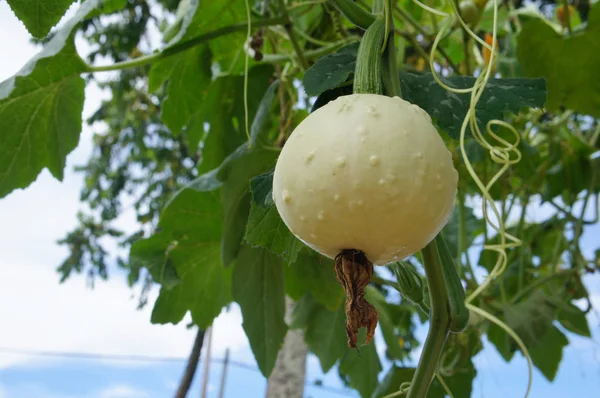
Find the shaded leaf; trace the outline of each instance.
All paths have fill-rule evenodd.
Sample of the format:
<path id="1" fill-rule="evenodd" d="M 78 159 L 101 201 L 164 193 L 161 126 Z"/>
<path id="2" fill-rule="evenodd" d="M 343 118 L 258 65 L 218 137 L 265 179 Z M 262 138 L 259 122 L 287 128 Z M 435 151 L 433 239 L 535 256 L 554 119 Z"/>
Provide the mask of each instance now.
<path id="1" fill-rule="evenodd" d="M 288 328 L 284 320 L 285 308 L 285 298 L 283 266 L 280 258 L 266 249 L 243 246 L 233 268 L 233 283 L 232 287 L 234 300 L 240 305 L 243 317 L 243 327 L 249 341 L 251 348 L 262 374 L 267 377 L 271 374 L 279 351 L 281 347 Z"/>
<path id="2" fill-rule="evenodd" d="M 596 3 L 591 8 L 588 20 L 588 26 L 583 32 L 566 37 L 559 33 L 541 17 L 533 17 L 523 18 L 522 29 L 518 37 L 517 56 L 521 67 L 525 75 L 535 77 L 542 77 L 546 79 L 548 88 L 548 109 L 552 111 L 558 110 L 564 106 L 574 111 L 596 117 L 600 117 L 600 82 L 597 78 L 597 71 L 600 64 L 600 52 L 592 50 L 600 47 L 600 3 Z"/>
<path id="3" fill-rule="evenodd" d="M 386 345 L 387 351 L 392 358 L 398 359 L 402 359 L 406 357 L 406 351 L 400 346 L 399 339 L 396 335 L 395 330 L 395 326 L 398 322 L 397 316 L 395 316 L 399 309 L 398 307 L 390 303 L 387 303 L 385 298 L 381 292 L 371 286 L 367 286 L 365 290 L 365 297 L 367 301 L 375 307 L 379 315 L 379 326 L 382 332 Z"/>
<path id="4" fill-rule="evenodd" d="M 272 185 L 273 173 L 269 172 L 252 179 L 251 184 L 252 200 L 249 217 L 246 229 L 245 238 L 247 242 L 255 246 L 264 247 L 277 254 L 282 256 L 286 263 L 291 263 L 295 261 L 298 253 L 304 245 L 301 241 L 296 238 L 287 227 L 281 218 L 275 206 L 272 196 Z"/>
<path id="5" fill-rule="evenodd" d="M 0 199 L 16 188 L 24 188 L 33 182 L 42 169 L 47 168 L 57 180 L 62 180 L 67 156 L 77 145 L 82 125 L 82 117 L 85 82 L 79 75 L 86 70 L 86 66 L 76 51 L 73 37 L 75 28 L 98 3 L 94 0 L 88 0 L 81 5 L 74 17 L 55 33 L 53 37 L 39 53 L 34 57 L 14 76 L 0 83 L 0 130 L 4 136 L 0 152 Z"/>
<path id="6" fill-rule="evenodd" d="M 291 318 L 290 329 L 304 329 L 308 327 L 309 321 L 314 311 L 316 311 L 317 307 L 323 307 L 309 294 L 302 294 L 300 298 L 293 300 L 296 301 L 296 305 L 292 314 Z"/>
<path id="7" fill-rule="evenodd" d="M 344 306 L 340 306 L 334 313 L 321 305 L 317 304 L 312 306 L 312 311 L 308 317 L 305 335 L 305 340 L 311 350 L 318 358 L 323 372 L 327 373 L 344 354 L 347 350 L 346 321 Z"/>
<path id="8" fill-rule="evenodd" d="M 421 107 L 428 113 L 441 129 L 445 131 L 453 138 L 458 138 L 463 120 L 469 108 L 470 102 L 470 94 L 458 94 L 448 91 L 437 83 L 431 73 L 414 74 L 401 71 L 399 75 L 404 99 Z M 543 107 L 546 100 L 546 85 L 544 79 L 492 79 L 488 80 L 486 87 L 476 107 L 476 114 L 479 126 L 485 131 L 485 123 L 496 118 L 502 120 L 505 112 L 517 113 L 522 109 L 528 107 Z M 324 72 L 316 75 L 315 79 L 319 84 L 323 84 L 323 89 L 315 84 L 320 90 L 315 90 L 315 94 L 323 93 L 317 101 L 319 106 L 314 105 L 312 111 L 340 95 L 351 94 L 351 87 L 337 87 L 337 84 L 325 84 L 330 81 L 335 82 L 340 80 L 335 66 L 339 63 L 335 60 L 322 66 L 325 72 L 332 70 L 330 79 Z M 445 77 L 439 76 L 440 80 L 451 87 L 462 89 L 472 87 L 476 79 L 472 77 L 458 76 Z M 354 70 L 358 47 L 350 45 L 344 48 L 343 59 L 348 64 L 337 66 L 340 70 L 345 72 Z"/>
<path id="9" fill-rule="evenodd" d="M 374 341 L 366 345 L 361 345 L 365 340 L 366 333 L 363 327 L 359 333 L 359 340 L 360 354 L 355 350 L 347 349 L 340 363 L 339 368 L 340 374 L 347 376 L 350 386 L 358 391 L 363 398 L 370 397 L 378 385 L 378 375 L 382 369 L 379 357 L 376 351 Z"/>
<path id="10" fill-rule="evenodd" d="M 441 129 L 445 131 L 453 138 L 458 138 L 463 120 L 469 108 L 470 94 L 458 94 L 448 91 L 437 83 L 430 73 L 416 74 L 400 72 L 403 99 L 418 105 L 428 113 Z M 489 79 L 485 89 L 476 107 L 476 115 L 479 126 L 484 131 L 487 122 L 494 119 L 502 120 L 505 112 L 517 113 L 522 109 L 528 107 L 543 107 L 546 99 L 546 87 L 543 79 Z M 462 89 L 472 87 L 475 81 L 473 77 L 454 76 L 450 77 L 440 77 L 440 80 L 451 87 Z"/>
<path id="11" fill-rule="evenodd" d="M 353 43 L 343 47 L 336 52 L 320 58 L 305 72 L 303 79 L 303 85 L 307 95 L 311 96 L 318 95 L 328 90 L 338 87 L 347 80 L 350 75 L 354 73 L 355 64 L 359 43 Z"/>
<path id="12" fill-rule="evenodd" d="M 324 257 L 305 247 L 298 255 L 296 260 L 286 268 L 286 278 L 296 278 L 295 284 L 303 286 L 317 301 L 331 311 L 335 311 L 340 308 L 344 297 L 344 292 L 341 286 L 336 279 L 333 267 L 333 261 Z"/>
<path id="13" fill-rule="evenodd" d="M 136 242 L 131 246 L 129 258 L 131 263 L 138 263 L 147 268 L 151 275 L 154 281 L 160 284 L 168 290 L 181 282 L 176 269 L 173 263 L 169 258 L 170 241 L 163 235 L 154 235 L 147 239 L 140 240 Z"/>
<path id="14" fill-rule="evenodd" d="M 591 337 L 591 332 L 587 320 L 586 313 L 576 306 L 570 303 L 568 303 L 561 307 L 558 316 L 558 320 L 564 328 L 572 332 L 586 337 Z"/>
<path id="15" fill-rule="evenodd" d="M 459 206 L 455 206 L 446 225 L 442 230 L 442 234 L 450 252 L 453 258 L 458 258 L 459 237 L 460 231 L 461 215 Z M 483 232 L 484 221 L 477 218 L 470 207 L 465 206 L 463 215 L 466 239 L 464 243 L 465 249 L 469 248 L 476 237 Z M 468 141 L 472 143 L 476 141 Z"/>
<path id="16" fill-rule="evenodd" d="M 148 239 L 137 241 L 131 248 L 132 255 L 137 261 L 141 261 L 156 275 L 157 265 L 173 266 L 182 281 L 174 286 L 163 286 L 153 310 L 151 321 L 155 323 L 178 323 L 189 309 L 195 324 L 202 328 L 208 327 L 224 306 L 231 301 L 231 273 L 222 266 L 220 255 L 220 245 L 222 230 L 222 210 L 218 192 L 200 192 L 189 189 L 185 189 L 176 196 L 163 211 L 158 226 L 161 231 Z M 163 261 L 159 263 L 159 252 L 166 253 Z"/>
<path id="17" fill-rule="evenodd" d="M 276 152 L 261 149 L 257 149 L 248 153 L 242 157 L 232 161 L 228 166 L 230 170 L 224 178 L 226 178 L 221 190 L 224 211 L 222 247 L 222 257 L 223 263 L 226 267 L 234 260 L 238 253 L 245 232 L 250 210 L 250 179 L 259 174 L 273 167 L 276 159 Z"/>
<path id="18" fill-rule="evenodd" d="M 174 134 L 179 134 L 195 112 L 210 99 L 205 97 L 207 88 L 211 81 L 211 54 L 206 46 L 198 46 L 189 50 L 156 63 L 151 72 L 151 82 L 154 89 L 159 82 L 168 80 L 167 91 L 167 96 L 161 104 L 161 119 Z"/>
<path id="19" fill-rule="evenodd" d="M 15 14 L 23 23 L 31 35 L 37 38 L 43 38 L 49 33 L 51 28 L 57 24 L 75 0 L 7 0 L 7 2 Z M 92 3 L 101 3 L 101 1 L 95 0 Z"/>
<path id="20" fill-rule="evenodd" d="M 529 350 L 533 363 L 549 381 L 553 381 L 556 375 L 560 363 L 562 359 L 563 352 L 563 348 L 569 344 L 567 337 L 559 330 L 555 327 L 551 327 L 540 338 L 537 345 Z"/>

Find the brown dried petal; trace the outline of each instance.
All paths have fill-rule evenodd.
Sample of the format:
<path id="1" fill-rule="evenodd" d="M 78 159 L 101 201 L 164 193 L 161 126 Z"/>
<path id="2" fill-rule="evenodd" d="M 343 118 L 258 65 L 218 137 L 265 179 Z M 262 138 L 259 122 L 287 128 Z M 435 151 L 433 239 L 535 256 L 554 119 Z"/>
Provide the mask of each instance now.
<path id="1" fill-rule="evenodd" d="M 346 299 L 345 311 L 347 320 L 346 325 L 348 340 L 348 346 L 352 348 L 356 348 L 357 338 L 357 333 L 361 327 L 367 328 L 367 335 L 365 344 L 368 344 L 373 338 L 378 321 L 378 314 L 374 307 L 364 299 L 366 285 L 371 281 L 374 272 L 373 265 L 366 257 L 363 252 L 356 250 L 344 250 L 335 258 L 335 266 L 336 278 L 345 290 L 347 296 Z"/>

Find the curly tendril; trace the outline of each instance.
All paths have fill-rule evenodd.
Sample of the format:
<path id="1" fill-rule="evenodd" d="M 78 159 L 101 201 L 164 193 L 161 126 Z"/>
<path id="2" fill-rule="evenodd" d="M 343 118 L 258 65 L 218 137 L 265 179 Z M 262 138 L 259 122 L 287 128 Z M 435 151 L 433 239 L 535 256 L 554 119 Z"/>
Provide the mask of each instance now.
<path id="1" fill-rule="evenodd" d="M 462 156 L 467 170 L 481 192 L 482 198 L 482 212 L 486 223 L 498 233 L 499 244 L 485 244 L 482 249 L 496 252 L 498 256 L 495 264 L 488 276 L 465 300 L 467 308 L 499 326 L 505 331 L 516 341 L 527 361 L 529 377 L 525 397 L 529 396 L 532 380 L 533 367 L 531 358 L 525 345 L 518 335 L 507 325 L 499 319 L 486 311 L 471 304 L 489 285 L 492 281 L 502 275 L 507 265 L 507 249 L 517 247 L 522 244 L 521 240 L 505 231 L 503 218 L 490 193 L 491 188 L 510 167 L 521 160 L 521 154 L 518 148 L 521 138 L 519 132 L 510 124 L 500 120 L 490 120 L 486 126 L 486 136 L 484 136 L 477 122 L 476 115 L 476 107 L 479 101 L 492 72 L 492 66 L 497 58 L 498 0 L 493 0 L 493 17 L 492 40 L 491 46 L 480 38 L 468 27 L 461 17 L 455 1 L 450 1 L 454 14 L 449 14 L 430 7 L 417 0 L 412 0 L 415 4 L 436 15 L 447 18 L 436 36 L 432 45 L 430 59 L 430 67 L 433 77 L 440 86 L 451 92 L 461 94 L 471 93 L 469 108 L 461 126 L 459 143 Z M 434 68 L 435 53 L 441 39 L 449 29 L 453 21 L 455 16 L 463 29 L 476 41 L 491 52 L 490 60 L 484 67 L 472 87 L 464 89 L 452 87 L 441 81 Z M 497 173 L 485 185 L 477 175 L 465 150 L 465 138 L 468 127 L 472 133 L 473 137 L 479 145 L 488 151 L 492 161 L 502 166 Z M 513 141 L 511 142 L 498 136 L 493 130 L 493 126 L 503 127 L 512 133 Z M 493 222 L 488 213 L 488 205 L 497 221 Z M 493 140 L 492 144 L 488 139 Z"/>

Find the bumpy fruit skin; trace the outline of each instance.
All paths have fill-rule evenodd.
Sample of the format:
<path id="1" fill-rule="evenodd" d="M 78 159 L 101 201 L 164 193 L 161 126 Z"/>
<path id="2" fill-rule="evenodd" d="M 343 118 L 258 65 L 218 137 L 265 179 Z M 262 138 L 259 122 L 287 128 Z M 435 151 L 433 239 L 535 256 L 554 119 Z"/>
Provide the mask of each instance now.
<path id="1" fill-rule="evenodd" d="M 274 172 L 273 195 L 278 211 L 286 225 L 299 239 L 321 254 L 333 258 L 344 249 L 362 250 L 374 265 L 383 265 L 406 258 L 422 248 L 433 239 L 446 223 L 454 205 L 458 179 L 458 174 L 453 165 L 451 155 L 434 126 L 429 115 L 422 109 L 399 98 L 372 94 L 354 94 L 340 97 L 315 111 L 302 121 L 291 134 L 280 155 Z"/>

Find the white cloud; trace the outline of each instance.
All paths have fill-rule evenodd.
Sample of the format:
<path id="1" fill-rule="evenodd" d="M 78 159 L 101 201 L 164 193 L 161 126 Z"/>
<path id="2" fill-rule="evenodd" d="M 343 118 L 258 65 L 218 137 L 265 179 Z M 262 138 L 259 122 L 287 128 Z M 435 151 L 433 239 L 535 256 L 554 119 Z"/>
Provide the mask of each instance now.
<path id="1" fill-rule="evenodd" d="M 148 392 L 126 385 L 119 384 L 108 387 L 94 395 L 95 398 L 145 398 L 151 396 Z"/>
<path id="2" fill-rule="evenodd" d="M 30 264 L 13 264 L 8 267 L 0 267 L 0 302 L 11 304 L 0 306 L 0 317 L 3 321 L 0 338 L 3 347 L 28 350 L 78 352 L 107 354 L 142 355 L 174 357 L 187 357 L 193 341 L 195 332 L 186 328 L 189 316 L 177 325 L 151 325 L 150 320 L 151 305 L 140 311 L 136 310 L 137 302 L 129 288 L 122 282 L 115 280 L 105 283 L 99 282 L 94 289 L 88 289 L 80 276 L 62 285 L 58 284 L 53 268 Z M 225 349 L 229 348 L 237 360 L 252 360 L 241 324 L 241 315 L 238 306 L 232 306 L 230 313 L 224 313 L 215 321 L 212 345 L 214 358 L 222 356 Z M 39 365 L 47 363 L 48 359 L 23 355 L 0 355 L 0 368 L 33 362 Z M 142 366 L 144 362 L 132 361 L 124 364 L 130 366 Z M 151 300 L 157 295 L 153 292 Z"/>

